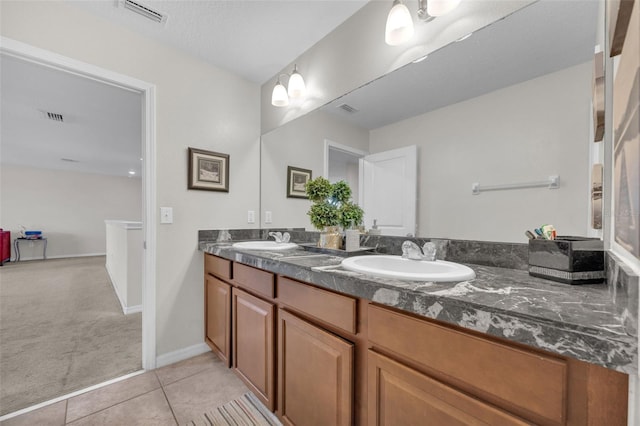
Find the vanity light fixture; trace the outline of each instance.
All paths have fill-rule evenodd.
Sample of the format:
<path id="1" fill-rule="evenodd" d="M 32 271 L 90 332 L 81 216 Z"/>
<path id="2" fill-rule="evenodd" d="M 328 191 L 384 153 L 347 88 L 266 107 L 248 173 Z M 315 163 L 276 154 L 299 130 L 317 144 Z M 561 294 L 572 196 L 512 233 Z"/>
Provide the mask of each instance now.
<path id="1" fill-rule="evenodd" d="M 388 15 L 385 32 L 385 42 L 389 45 L 396 46 L 404 43 L 412 37 L 414 32 L 413 20 L 408 9 L 402 2 L 402 0 L 394 0 L 393 5 Z M 417 16 L 420 21 L 429 22 L 438 17 L 450 12 L 458 6 L 461 0 L 419 0 Z"/>
<path id="2" fill-rule="evenodd" d="M 290 99 L 303 99 L 306 95 L 306 86 L 302 76 L 297 69 L 297 65 L 294 65 L 294 69 L 290 75 L 285 74 L 278 77 L 277 82 L 272 93 L 272 105 L 279 107 L 284 107 L 289 105 Z M 283 75 L 289 77 L 288 85 L 288 89 L 283 85 L 280 79 Z"/>
<path id="3" fill-rule="evenodd" d="M 451 11 L 457 7 L 462 0 L 428 0 L 427 7 L 427 12 L 430 16 L 434 17 L 441 16 Z"/>
<path id="4" fill-rule="evenodd" d="M 413 36 L 414 28 L 412 17 L 407 7 L 403 4 L 401 0 L 394 0 L 393 5 L 387 17 L 385 33 L 385 42 L 389 45 L 393 46 L 401 44 L 409 40 Z"/>

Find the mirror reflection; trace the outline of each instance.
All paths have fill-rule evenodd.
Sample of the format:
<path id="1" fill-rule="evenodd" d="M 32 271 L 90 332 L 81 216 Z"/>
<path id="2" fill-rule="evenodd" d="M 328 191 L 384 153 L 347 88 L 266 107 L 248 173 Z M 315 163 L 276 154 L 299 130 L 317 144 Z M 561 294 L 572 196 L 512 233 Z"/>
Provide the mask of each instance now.
<path id="1" fill-rule="evenodd" d="M 587 235 L 589 231 L 589 172 L 591 165 L 592 134 L 591 113 L 593 59 L 601 10 L 598 1 L 560 1 L 542 0 L 429 55 L 421 61 L 407 65 L 316 110 L 262 136 L 261 168 L 261 207 L 262 227 L 312 227 L 306 214 L 310 201 L 286 197 L 286 166 L 313 170 L 313 178 L 323 174 L 332 180 L 347 179 L 365 213 L 365 228 L 371 228 L 375 219 L 383 234 L 495 241 L 525 242 L 524 231 L 549 222 L 563 235 Z M 474 193 L 471 185 L 497 186 L 544 181 L 558 175 L 559 188 L 533 187 Z"/>

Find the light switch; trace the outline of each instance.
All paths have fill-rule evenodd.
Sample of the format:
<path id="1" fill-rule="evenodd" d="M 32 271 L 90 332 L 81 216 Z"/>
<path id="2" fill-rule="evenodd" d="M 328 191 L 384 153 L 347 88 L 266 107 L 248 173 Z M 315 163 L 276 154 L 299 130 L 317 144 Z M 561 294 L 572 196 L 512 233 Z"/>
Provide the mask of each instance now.
<path id="1" fill-rule="evenodd" d="M 265 223 L 267 224 L 272 223 L 272 212 L 270 211 L 265 211 Z"/>
<path id="2" fill-rule="evenodd" d="M 254 223 L 255 223 L 255 211 L 250 211 L 252 210 L 248 211 L 247 222 L 251 224 Z"/>
<path id="3" fill-rule="evenodd" d="M 173 211 L 172 207 L 160 207 L 160 223 L 163 224 L 169 224 L 173 223 Z"/>

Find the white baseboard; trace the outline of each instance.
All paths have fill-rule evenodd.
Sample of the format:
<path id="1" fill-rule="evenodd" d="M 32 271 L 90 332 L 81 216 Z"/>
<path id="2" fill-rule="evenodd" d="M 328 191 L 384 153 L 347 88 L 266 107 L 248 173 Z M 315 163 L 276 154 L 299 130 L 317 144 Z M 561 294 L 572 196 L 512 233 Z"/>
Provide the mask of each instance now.
<path id="1" fill-rule="evenodd" d="M 127 315 L 142 312 L 142 305 L 134 305 L 136 306 L 124 307 L 123 306 L 123 311 L 125 315 Z"/>
<path id="2" fill-rule="evenodd" d="M 158 368 L 199 355 L 203 353 L 209 352 L 211 350 L 206 343 L 203 342 L 198 344 L 194 345 L 158 356 L 156 359 L 156 368 Z"/>
<path id="3" fill-rule="evenodd" d="M 89 253 L 85 254 L 71 254 L 67 255 L 47 256 L 46 260 L 53 259 L 76 258 L 87 257 L 106 256 L 106 253 Z M 21 256 L 20 262 L 24 261 L 37 260 L 43 260 L 42 256 L 27 257 Z M 11 263 L 17 263 L 13 259 Z"/>

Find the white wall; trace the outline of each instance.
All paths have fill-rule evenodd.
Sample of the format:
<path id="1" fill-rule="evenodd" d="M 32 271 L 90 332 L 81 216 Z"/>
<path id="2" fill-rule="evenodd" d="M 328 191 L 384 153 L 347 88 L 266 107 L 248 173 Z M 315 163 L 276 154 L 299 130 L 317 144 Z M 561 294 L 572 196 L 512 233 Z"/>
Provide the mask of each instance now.
<path id="1" fill-rule="evenodd" d="M 324 143 L 325 139 L 362 150 L 367 150 L 368 142 L 368 131 L 341 120 L 337 117 L 319 110 L 297 119 L 267 134 L 262 136 L 261 173 L 262 177 L 261 202 L 263 211 L 272 211 L 273 223 L 269 224 L 262 223 L 264 227 L 303 227 L 313 231 L 313 228 L 306 213 L 312 204 L 306 199 L 286 198 L 287 165 L 312 170 L 312 178 L 323 176 L 324 164 Z M 261 218 L 264 222 L 264 213 Z"/>
<path id="2" fill-rule="evenodd" d="M 589 62 L 500 90 L 372 131 L 370 142 L 370 153 L 416 144 L 419 152 L 418 234 L 431 237 L 526 242 L 525 231 L 546 223 L 553 224 L 561 235 L 586 235 L 588 211 L 589 142 L 591 82 L 592 64 Z M 537 188 L 490 192 L 472 195 L 471 186 L 474 181 L 484 185 L 505 184 L 543 180 L 554 174 L 560 175 L 560 188 L 556 190 Z M 492 239 L 493 233 L 501 237 Z"/>
<path id="3" fill-rule="evenodd" d="M 16 237 L 21 225 L 33 230 L 42 230 L 47 239 L 47 257 L 64 257 L 102 254 L 106 253 L 104 219 L 140 220 L 142 213 L 142 186 L 140 178 L 133 178 L 33 168 L 3 164 L 0 168 L 0 215 L 3 229 L 12 231 L 12 239 Z M 24 243 L 20 244 L 21 260 L 42 257 L 42 243 Z"/>
<path id="4" fill-rule="evenodd" d="M 500 19 L 530 4 L 533 0 L 484 0 L 464 1 L 450 13 L 426 24 L 419 22 L 415 24 L 415 34 L 410 41 L 400 46 L 387 46 L 384 41 L 384 32 L 387 16 L 392 4 L 390 1 L 371 1 L 346 21 L 262 85 L 261 92 L 261 127 L 263 134 L 351 91 L 442 47 L 466 35 Z M 305 80 L 308 94 L 303 102 L 280 108 L 271 105 L 271 94 L 278 75 L 291 72 L 295 63 Z M 414 16 L 418 6 L 417 0 L 404 1 Z"/>
<path id="5" fill-rule="evenodd" d="M 156 85 L 157 206 L 172 206 L 174 210 L 174 224 L 157 226 L 156 304 L 157 312 L 157 356 L 203 343 L 203 257 L 197 246 L 197 231 L 201 229 L 246 227 L 247 210 L 259 210 L 259 160 L 260 95 L 258 86 L 226 71 L 92 15 L 70 3 L 55 1 L 1 1 L 0 31 L 3 36 L 151 83 Z M 187 190 L 187 150 L 189 146 L 230 154 L 230 193 Z"/>
<path id="6" fill-rule="evenodd" d="M 142 283 L 143 241 L 143 235 L 142 222 L 110 220 L 105 220 L 106 244 L 106 268 L 124 313 L 129 314 L 142 311 Z"/>

